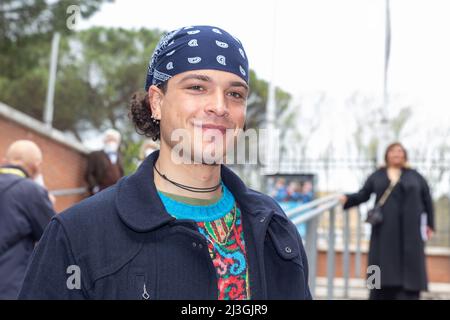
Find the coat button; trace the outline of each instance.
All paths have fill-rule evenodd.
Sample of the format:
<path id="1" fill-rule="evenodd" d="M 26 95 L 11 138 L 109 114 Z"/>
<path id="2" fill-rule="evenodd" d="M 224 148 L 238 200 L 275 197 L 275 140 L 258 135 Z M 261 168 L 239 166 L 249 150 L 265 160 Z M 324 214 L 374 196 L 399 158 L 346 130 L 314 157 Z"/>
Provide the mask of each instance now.
<path id="1" fill-rule="evenodd" d="M 204 246 L 200 243 L 198 246 L 199 249 L 202 249 L 203 247 Z"/>
<path id="2" fill-rule="evenodd" d="M 285 252 L 290 254 L 291 252 L 292 254 L 292 249 L 288 246 L 286 247 L 285 248 Z"/>
<path id="3" fill-rule="evenodd" d="M 197 246 L 197 243 L 193 242 L 192 245 L 194 248 Z"/>

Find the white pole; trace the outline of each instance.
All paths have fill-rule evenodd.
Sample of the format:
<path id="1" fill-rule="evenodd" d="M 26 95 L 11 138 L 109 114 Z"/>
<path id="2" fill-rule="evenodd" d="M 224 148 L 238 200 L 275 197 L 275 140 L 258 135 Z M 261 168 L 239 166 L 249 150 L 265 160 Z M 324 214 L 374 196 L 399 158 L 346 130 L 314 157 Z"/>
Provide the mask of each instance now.
<path id="1" fill-rule="evenodd" d="M 277 17 L 276 16 L 277 12 L 276 7 L 276 1 L 274 1 L 274 15 L 273 20 L 274 27 L 273 31 L 272 52 L 272 75 L 270 80 L 269 78 L 268 89 L 268 96 L 266 108 L 266 120 L 268 135 L 268 142 L 266 148 L 266 157 L 268 165 L 267 167 L 268 173 L 274 173 L 274 165 L 273 161 L 275 160 L 273 156 L 275 153 L 273 148 L 278 145 L 274 140 L 275 138 L 275 125 L 276 103 L 276 94 L 275 89 L 276 87 L 274 82 L 275 76 L 275 64 L 276 42 L 277 23 L 276 21 Z"/>
<path id="2" fill-rule="evenodd" d="M 43 119 L 47 127 L 50 128 L 52 127 L 53 116 L 54 110 L 54 97 L 56 76 L 58 57 L 58 51 L 60 38 L 60 34 L 61 33 L 57 32 L 53 34 L 51 53 L 50 58 L 50 64 L 48 85 L 44 115 Z"/>
<path id="3" fill-rule="evenodd" d="M 384 67 L 383 90 L 383 96 L 382 117 L 380 125 L 380 131 L 378 147 L 377 154 L 377 164 L 380 165 L 384 163 L 384 153 L 387 146 L 390 141 L 391 137 L 389 125 L 388 90 L 388 73 L 390 53 L 391 37 L 390 5 L 389 0 L 385 0 L 385 5 L 386 9 L 385 14 L 385 46 Z"/>

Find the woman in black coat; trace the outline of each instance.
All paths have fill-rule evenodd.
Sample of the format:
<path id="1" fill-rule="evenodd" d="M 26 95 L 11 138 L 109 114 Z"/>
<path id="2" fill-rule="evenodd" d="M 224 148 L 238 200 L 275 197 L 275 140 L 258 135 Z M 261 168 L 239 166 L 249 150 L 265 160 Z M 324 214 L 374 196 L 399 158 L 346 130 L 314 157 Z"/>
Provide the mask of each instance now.
<path id="1" fill-rule="evenodd" d="M 377 203 L 391 183 L 396 183 L 390 195 L 382 207 L 383 220 L 380 224 L 372 226 L 368 261 L 369 265 L 379 266 L 381 289 L 370 289 L 370 299 L 386 299 L 390 300 L 399 299 L 419 299 L 421 291 L 427 291 L 427 279 L 424 249 L 424 237 L 421 230 L 422 213 L 426 219 L 426 238 L 429 239 L 432 235 L 434 228 L 434 216 L 432 200 L 426 180 L 416 171 L 407 167 L 407 152 L 400 143 L 393 143 L 387 149 L 385 155 L 386 166 L 377 170 L 369 176 L 363 187 L 358 193 L 343 195 L 341 199 L 344 209 L 355 206 L 367 201 L 374 192 Z"/>

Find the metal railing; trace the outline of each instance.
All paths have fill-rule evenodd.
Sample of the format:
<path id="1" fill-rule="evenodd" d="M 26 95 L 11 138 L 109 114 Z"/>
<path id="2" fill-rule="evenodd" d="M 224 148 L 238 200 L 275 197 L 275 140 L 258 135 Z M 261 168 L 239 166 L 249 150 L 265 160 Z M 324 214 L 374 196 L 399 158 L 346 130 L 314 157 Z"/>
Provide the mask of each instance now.
<path id="1" fill-rule="evenodd" d="M 64 189 L 50 190 L 49 193 L 55 196 L 63 196 L 78 195 L 82 195 L 86 193 L 87 192 L 87 188 L 83 187 L 79 188 L 74 188 Z"/>
<path id="2" fill-rule="evenodd" d="M 343 276 L 344 282 L 343 295 L 344 299 L 349 297 L 350 261 L 350 217 L 349 212 L 343 210 L 339 202 L 338 195 L 330 195 L 299 206 L 286 212 L 287 216 L 298 226 L 306 222 L 305 250 L 308 258 L 309 274 L 309 284 L 312 295 L 315 296 L 316 287 L 318 252 L 318 235 L 319 221 L 324 213 L 329 212 L 328 231 L 327 260 L 327 299 L 334 299 L 334 290 L 336 245 L 336 216 L 340 210 L 343 214 Z M 360 277 L 361 259 L 361 236 L 362 238 L 360 213 L 358 209 L 356 239 L 355 266 L 355 276 Z"/>

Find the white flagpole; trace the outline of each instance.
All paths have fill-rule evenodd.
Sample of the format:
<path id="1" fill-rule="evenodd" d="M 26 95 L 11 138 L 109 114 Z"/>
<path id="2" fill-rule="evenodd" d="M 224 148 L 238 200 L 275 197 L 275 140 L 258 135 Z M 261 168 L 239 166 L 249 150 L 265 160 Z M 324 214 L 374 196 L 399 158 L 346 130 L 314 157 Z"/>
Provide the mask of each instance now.
<path id="1" fill-rule="evenodd" d="M 272 52 L 272 74 L 268 84 L 268 96 L 266 108 L 266 122 L 268 135 L 267 136 L 268 141 L 267 142 L 266 149 L 267 173 L 273 173 L 274 169 L 274 156 L 273 148 L 278 145 L 274 139 L 276 139 L 275 134 L 275 122 L 276 106 L 275 65 L 276 44 L 277 20 L 276 0 L 274 3 L 274 19 L 273 23 L 274 27 L 273 33 Z"/>
<path id="2" fill-rule="evenodd" d="M 388 74 L 390 54 L 391 40 L 391 32 L 390 9 L 390 4 L 389 0 L 386 0 L 385 27 L 385 43 L 384 66 L 383 91 L 383 96 L 382 117 L 380 127 L 380 131 L 378 147 L 377 154 L 377 164 L 380 165 L 384 163 L 384 153 L 387 146 L 390 141 L 391 137 L 389 125 L 389 110 L 388 106 L 389 102 L 388 91 Z"/>
<path id="3" fill-rule="evenodd" d="M 47 92 L 46 101 L 43 118 L 44 122 L 48 128 L 52 127 L 54 108 L 54 97 L 56 77 L 57 66 L 58 56 L 58 51 L 60 38 L 60 34 L 57 32 L 53 35 L 51 52 L 50 59 L 50 64 L 48 85 Z"/>

